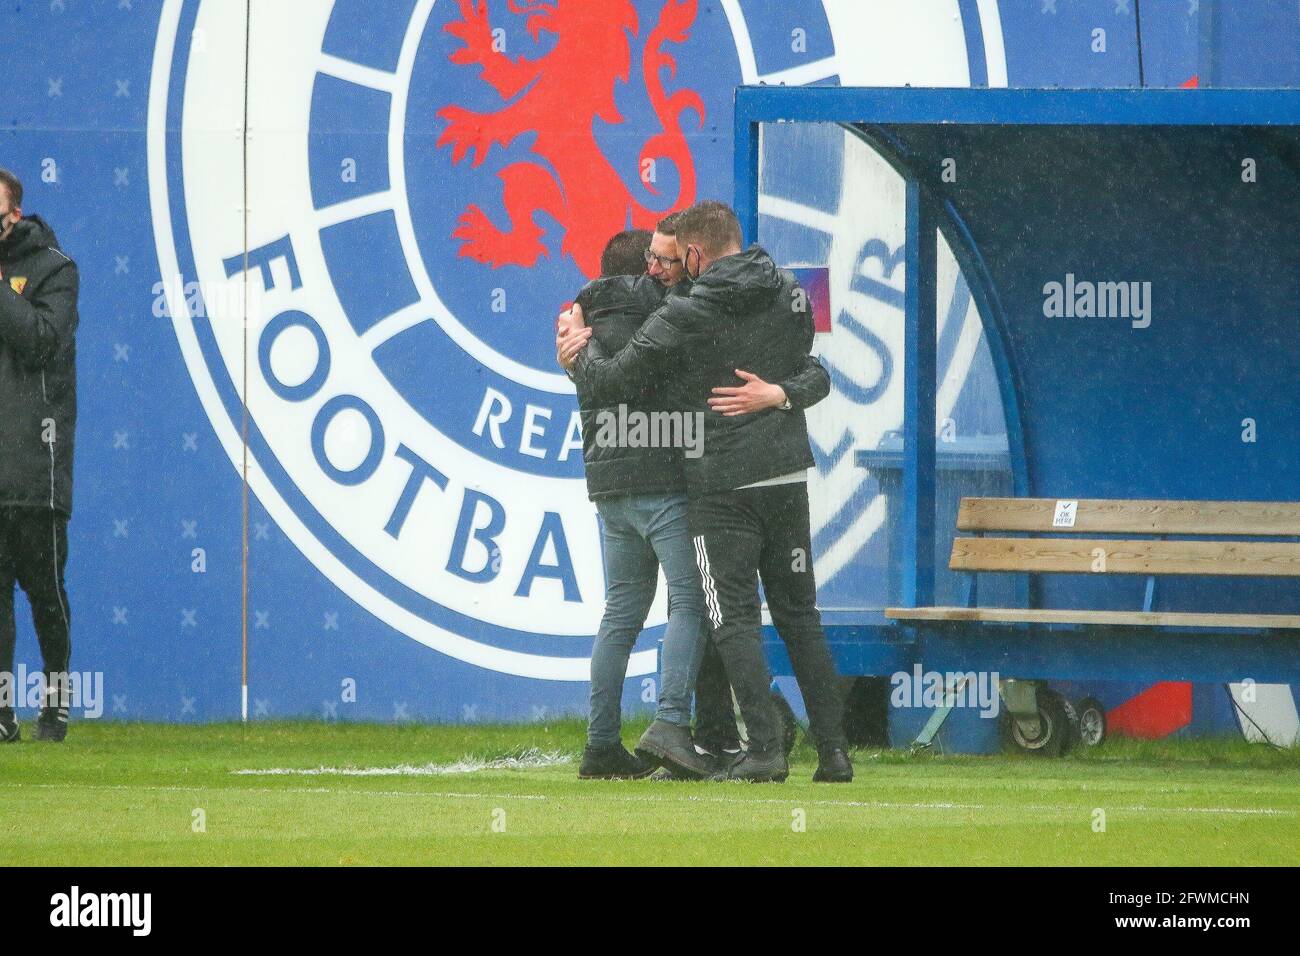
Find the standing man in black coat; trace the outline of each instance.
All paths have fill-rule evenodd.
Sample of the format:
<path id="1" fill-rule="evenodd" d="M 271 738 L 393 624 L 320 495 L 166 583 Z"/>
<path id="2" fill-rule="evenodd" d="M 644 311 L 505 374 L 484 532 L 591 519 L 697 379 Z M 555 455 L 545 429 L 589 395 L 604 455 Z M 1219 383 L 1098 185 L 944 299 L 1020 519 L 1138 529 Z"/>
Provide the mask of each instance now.
<path id="1" fill-rule="evenodd" d="M 729 765 L 742 751 L 732 698 L 732 691 L 723 665 L 712 640 L 706 640 L 695 684 L 695 725 L 693 736 L 695 748 L 717 765 Z M 656 226 L 646 258 L 646 273 L 666 290 L 666 294 L 689 294 L 690 284 L 677 249 L 676 236 L 677 215 L 673 214 L 660 221 Z"/>
<path id="2" fill-rule="evenodd" d="M 23 185 L 12 173 L 0 169 L 0 743 L 18 740 L 21 732 L 13 709 L 20 692 L 14 673 L 15 642 L 14 588 L 21 585 L 30 602 L 44 666 L 45 694 L 35 732 L 37 740 L 62 741 L 66 735 L 69 705 L 70 613 L 63 579 L 67 555 L 67 523 L 71 514 L 73 447 L 76 416 L 75 340 L 79 279 L 76 264 L 61 252 L 53 231 L 37 216 L 23 217 Z"/>
<path id="3" fill-rule="evenodd" d="M 664 409 L 659 391 L 652 384 L 613 403 L 599 403 L 578 388 L 587 490 L 600 515 L 606 583 L 606 607 L 592 648 L 588 740 L 578 772 L 583 779 L 636 778 L 653 772 L 660 761 L 646 762 L 647 746 L 674 756 L 673 766 L 685 776 L 704 777 L 711 766 L 689 746 L 690 697 L 707 628 L 703 597 L 688 528 L 682 449 L 667 442 L 620 440 L 612 422 L 663 415 Z M 602 255 L 602 277 L 587 285 L 576 298 L 592 322 L 589 329 L 604 346 L 616 354 L 662 301 L 664 288 L 651 280 L 638 281 L 652 234 L 631 229 L 612 237 Z M 624 750 L 621 739 L 621 702 L 629 657 L 654 600 L 661 568 L 668 587 L 668 621 L 663 640 L 666 662 L 656 720 L 638 745 L 636 757 Z"/>
<path id="4" fill-rule="evenodd" d="M 782 387 L 784 401 L 760 403 L 754 412 L 740 399 L 747 389 L 785 380 L 807 363 L 814 329 L 806 299 L 790 274 L 780 270 L 762 248 L 741 249 L 741 229 L 733 211 L 722 202 L 704 201 L 681 213 L 677 221 L 677 248 L 692 285 L 689 295 L 669 297 L 617 355 L 609 356 L 595 339 L 575 355 L 574 378 L 593 401 L 610 401 L 654 383 L 676 390 L 676 405 L 704 413 L 703 455 L 686 461 L 689 520 L 715 640 L 749 732 L 750 749 L 726 774 L 736 779 L 781 781 L 788 773 L 775 707 L 768 693 L 770 678 L 762 648 L 758 584 L 761 579 L 775 627 L 788 649 L 820 753 L 815 781 L 844 782 L 852 779 L 837 678 L 816 605 L 806 472 L 814 465 L 803 410 L 810 402 Z M 583 321 L 576 310 L 569 323 Z"/>

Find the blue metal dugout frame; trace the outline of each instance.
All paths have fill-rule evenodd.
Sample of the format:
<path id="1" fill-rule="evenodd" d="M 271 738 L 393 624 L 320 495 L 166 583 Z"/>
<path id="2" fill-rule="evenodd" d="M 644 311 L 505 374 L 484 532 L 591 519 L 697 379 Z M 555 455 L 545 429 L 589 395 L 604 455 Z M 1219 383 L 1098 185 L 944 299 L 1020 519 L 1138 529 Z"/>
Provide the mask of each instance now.
<path id="1" fill-rule="evenodd" d="M 968 281 L 983 321 L 1005 411 L 1014 494 L 1032 493 L 1025 453 L 1019 376 L 1005 342 L 1008 324 L 995 287 L 958 209 L 929 184 L 934 181 L 889 129 L 900 125 L 1061 126 L 1179 126 L 1300 127 L 1300 90 L 1057 90 L 776 87 L 738 87 L 735 101 L 734 154 L 735 206 L 747 243 L 758 239 L 760 125 L 779 122 L 834 123 L 865 141 L 904 178 L 906 193 L 904 395 L 902 607 L 933 604 L 935 575 L 936 433 L 936 242 L 921 240 L 942 231 Z M 1083 640 L 1067 626 L 1012 626 L 954 629 L 885 623 L 878 611 L 823 613 L 838 667 L 844 674 L 889 674 L 921 661 L 934 670 L 992 670 L 1034 678 L 1122 680 L 1180 679 L 1229 682 L 1247 674 L 1258 680 L 1300 682 L 1300 639 L 1275 632 L 1251 631 L 1227 635 L 1202 629 L 1181 629 L 1179 637 L 1145 628 L 1107 628 Z M 769 656 L 778 675 L 792 673 L 784 646 L 768 639 Z"/>

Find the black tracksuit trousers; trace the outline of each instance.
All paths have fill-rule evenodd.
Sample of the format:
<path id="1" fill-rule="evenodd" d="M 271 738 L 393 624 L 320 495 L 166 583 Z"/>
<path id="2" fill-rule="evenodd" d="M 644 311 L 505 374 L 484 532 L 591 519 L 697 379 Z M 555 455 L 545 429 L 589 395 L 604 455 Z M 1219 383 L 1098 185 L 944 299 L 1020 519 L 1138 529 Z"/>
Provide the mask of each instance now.
<path id="1" fill-rule="evenodd" d="M 711 635 L 706 641 L 705 648 L 697 676 L 695 692 L 695 718 L 694 737 L 697 743 L 707 748 L 717 756 L 726 750 L 739 749 L 739 737 L 732 697 L 732 690 L 724 665 Z"/>
<path id="2" fill-rule="evenodd" d="M 70 656 L 70 615 L 64 583 L 64 573 L 67 557 L 67 517 L 52 509 L 36 507 L 0 507 L 0 680 L 13 681 L 16 634 L 14 608 L 15 583 L 22 588 L 31 604 L 35 629 L 43 660 L 47 689 L 56 687 L 51 675 L 67 675 Z M 68 701 L 47 698 L 43 705 L 67 707 Z M 15 688 L 16 693 L 23 693 L 25 688 Z M 10 701 L 0 701 L 1 708 Z"/>
<path id="3" fill-rule="evenodd" d="M 817 609 L 806 481 L 690 497 L 689 518 L 715 643 L 745 721 L 752 751 L 769 752 L 780 747 L 781 723 L 769 692 L 771 679 L 762 647 L 759 584 L 761 579 L 772 621 L 786 645 L 820 751 L 846 748 L 838 680 Z"/>

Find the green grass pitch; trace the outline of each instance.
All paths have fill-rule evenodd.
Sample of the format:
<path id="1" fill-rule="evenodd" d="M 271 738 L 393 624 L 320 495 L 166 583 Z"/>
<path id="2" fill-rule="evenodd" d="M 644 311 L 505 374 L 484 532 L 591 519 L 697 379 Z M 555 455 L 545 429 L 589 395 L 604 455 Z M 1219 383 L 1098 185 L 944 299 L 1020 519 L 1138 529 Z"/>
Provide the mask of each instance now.
<path id="1" fill-rule="evenodd" d="M 575 779 L 584 730 L 579 720 L 560 720 L 543 726 L 396 726 L 308 723 L 184 726 L 76 722 L 65 745 L 29 742 L 0 747 L 0 865 L 63 863 L 75 865 L 380 864 L 796 864 L 1293 865 L 1300 860 L 1300 753 L 1223 740 L 1146 743 L 1118 740 L 1064 759 L 939 756 L 860 750 L 854 784 L 812 785 L 813 754 L 801 744 L 787 784 L 588 782 Z M 564 761 L 531 768 L 438 772 L 468 758 L 489 761 L 533 749 Z M 249 774 L 236 771 L 400 768 L 403 774 Z M 632 741 L 641 725 L 629 723 L 623 737 Z"/>

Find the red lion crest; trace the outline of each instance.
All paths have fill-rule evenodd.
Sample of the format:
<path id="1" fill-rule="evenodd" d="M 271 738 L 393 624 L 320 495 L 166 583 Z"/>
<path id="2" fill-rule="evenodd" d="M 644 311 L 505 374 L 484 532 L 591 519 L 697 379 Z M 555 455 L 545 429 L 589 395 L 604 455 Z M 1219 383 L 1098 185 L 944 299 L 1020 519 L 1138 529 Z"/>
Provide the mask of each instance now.
<path id="1" fill-rule="evenodd" d="M 462 18 L 443 28 L 465 44 L 449 57 L 454 64 L 481 66 L 483 80 L 491 85 L 506 105 L 494 113 L 477 113 L 452 105 L 436 114 L 448 123 L 436 146 L 451 145 L 455 164 L 473 151 L 475 167 L 483 163 L 495 143 L 504 149 L 522 133 L 536 132 L 532 151 L 541 161 L 512 162 L 499 172 L 509 228 L 500 230 L 476 204 L 467 206 L 452 237 L 462 241 L 459 255 L 487 264 L 532 267 L 547 251 L 534 215 L 544 211 L 556 219 L 566 231 L 560 248 L 590 277 L 598 275 L 601 250 L 611 235 L 630 226 L 651 229 L 664 213 L 643 207 L 602 152 L 595 138 L 595 118 L 614 124 L 623 122 L 613 99 L 616 82 L 628 82 L 631 66 L 631 38 L 639 34 L 637 14 L 631 0 L 532 0 L 527 6 L 508 0 L 511 13 L 529 16 L 525 26 L 535 41 L 543 31 L 559 37 L 552 51 L 537 59 L 513 58 L 496 49 L 485 0 L 457 0 Z M 692 155 L 679 123 L 683 112 L 694 111 L 702 127 L 706 113 L 700 95 L 688 89 L 666 95 L 661 74 L 676 75 L 676 62 L 663 45 L 685 42 L 696 17 L 697 0 L 666 0 L 657 23 L 645 41 L 642 58 L 644 83 L 662 130 L 641 146 L 638 173 L 651 161 L 670 160 L 678 171 L 680 188 L 672 208 L 681 208 L 695 200 L 696 178 Z M 653 183 L 642 178 L 649 192 L 656 193 Z"/>

